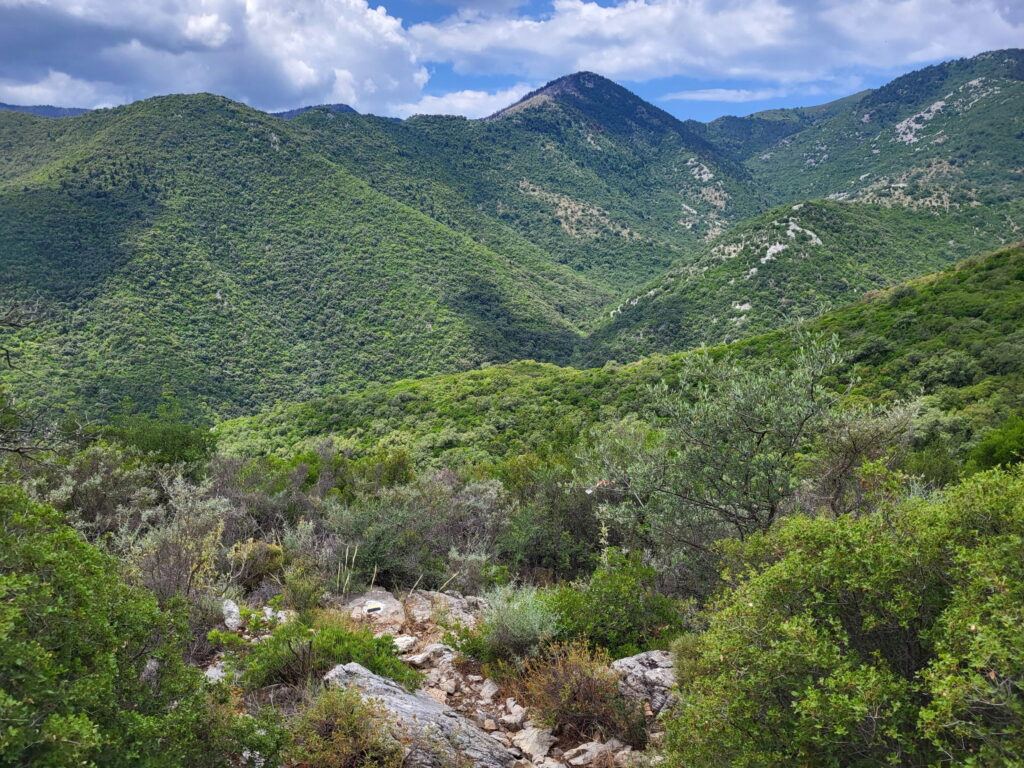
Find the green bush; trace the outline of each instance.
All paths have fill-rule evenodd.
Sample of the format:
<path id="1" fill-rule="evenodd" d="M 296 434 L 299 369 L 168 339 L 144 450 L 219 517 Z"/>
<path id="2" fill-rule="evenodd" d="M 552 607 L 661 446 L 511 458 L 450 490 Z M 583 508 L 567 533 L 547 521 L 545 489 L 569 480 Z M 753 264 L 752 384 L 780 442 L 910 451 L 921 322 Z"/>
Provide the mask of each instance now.
<path id="1" fill-rule="evenodd" d="M 485 594 L 487 606 L 483 613 L 480 625 L 473 630 L 461 629 L 448 638 L 461 653 L 488 664 L 511 664 L 518 666 L 527 659 L 537 654 L 542 645 L 554 637 L 558 629 L 557 616 L 548 604 L 543 594 L 533 586 L 519 587 L 503 585 Z"/>
<path id="2" fill-rule="evenodd" d="M 680 700 L 670 727 L 671 756 L 688 766 L 733 766 L 1004 765 L 1017 764 L 1024 755 L 1024 516 L 1024 471 L 980 473 L 952 490 L 928 500 L 911 500 L 860 518 L 817 519 L 791 518 L 771 533 L 734 544 L 730 553 L 744 577 L 708 611 L 708 631 L 683 637 L 674 645 Z"/>
<path id="3" fill-rule="evenodd" d="M 619 678 L 609 665 L 611 660 L 606 651 L 591 649 L 586 642 L 554 643 L 542 655 L 527 662 L 524 671 L 524 687 L 527 700 L 539 721 L 572 741 L 618 738 L 637 748 L 645 747 L 647 738 L 644 713 L 636 702 L 623 697 L 618 690 Z"/>
<path id="4" fill-rule="evenodd" d="M 280 574 L 284 565 L 284 555 L 281 545 L 250 539 L 234 543 L 228 556 L 235 581 L 249 591 L 259 586 L 264 579 Z"/>
<path id="5" fill-rule="evenodd" d="M 104 767 L 205 765 L 205 748 L 195 739 L 206 720 L 207 704 L 202 675 L 182 662 L 181 626 L 145 590 L 127 585 L 119 576 L 117 562 L 85 542 L 49 508 L 30 502 L 20 490 L 0 486 L 0 766 L 36 766 L 40 768 L 99 765 Z"/>
<path id="6" fill-rule="evenodd" d="M 595 646 L 606 649 L 616 658 L 633 655 L 656 647 L 666 647 L 669 640 L 682 630 L 682 618 L 675 601 L 655 591 L 656 569 L 642 565 L 639 553 L 626 554 L 611 547 L 604 554 L 598 567 L 587 582 L 559 587 L 552 592 L 549 599 L 558 616 L 560 636 L 585 640 Z"/>
<path id="7" fill-rule="evenodd" d="M 988 432 L 971 452 L 969 460 L 969 467 L 978 470 L 990 469 L 999 466 L 1007 466 L 1024 461 L 1024 417 L 1017 416 L 1010 419 L 1000 427 Z"/>
<path id="8" fill-rule="evenodd" d="M 301 712 L 292 724 L 292 745 L 286 756 L 288 765 L 298 768 L 401 768 L 404 756 L 402 744 L 390 733 L 387 724 L 387 713 L 372 703 L 363 701 L 358 693 L 350 689 L 333 689 L 322 692 L 311 706 Z"/>
<path id="9" fill-rule="evenodd" d="M 233 659 L 235 666 L 240 669 L 243 684 L 250 689 L 276 684 L 299 686 L 316 681 L 336 665 L 355 662 L 382 676 L 390 678 L 410 689 L 417 688 L 422 676 L 399 659 L 390 636 L 375 637 L 370 629 L 352 627 L 342 620 L 323 614 L 311 625 L 295 619 L 278 627 L 263 641 L 234 648 Z"/>
<path id="10" fill-rule="evenodd" d="M 155 415 L 140 414 L 126 415 L 117 418 L 105 431 L 107 436 L 116 442 L 135 449 L 156 463 L 199 465 L 208 460 L 216 445 L 216 439 L 209 425 L 189 423 L 180 405 L 175 401 L 166 401 L 157 408 Z"/>

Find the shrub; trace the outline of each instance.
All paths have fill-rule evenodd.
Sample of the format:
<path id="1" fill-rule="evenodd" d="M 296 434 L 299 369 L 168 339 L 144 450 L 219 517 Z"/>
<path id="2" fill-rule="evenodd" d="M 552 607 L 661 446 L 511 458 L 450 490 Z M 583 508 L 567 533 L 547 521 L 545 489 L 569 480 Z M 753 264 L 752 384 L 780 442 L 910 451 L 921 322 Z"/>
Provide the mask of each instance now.
<path id="1" fill-rule="evenodd" d="M 284 586 L 282 594 L 286 604 L 298 612 L 301 617 L 306 617 L 319 605 L 325 594 L 325 587 L 322 575 L 314 565 L 305 561 L 300 561 L 291 565 L 286 572 Z"/>
<path id="2" fill-rule="evenodd" d="M 0 486 L 0 724 L 0 766 L 41 766 L 101 765 L 106 767 L 203 765 L 204 746 L 193 737 L 206 720 L 207 705 L 202 675 L 182 662 L 181 623 L 159 607 L 155 599 L 143 589 L 126 584 L 119 576 L 117 562 L 87 543 L 50 508 L 31 503 L 20 490 Z"/>
<path id="3" fill-rule="evenodd" d="M 988 432 L 971 452 L 969 466 L 974 469 L 981 470 L 994 468 L 998 466 L 1007 466 L 1024 461 L 1024 417 L 1018 416 L 1010 419 L 1000 427 Z"/>
<path id="4" fill-rule="evenodd" d="M 626 554 L 612 547 L 605 552 L 599 565 L 587 583 L 558 587 L 548 599 L 558 615 L 560 634 L 567 637 L 585 640 L 591 644 L 606 649 L 616 658 L 632 655 L 656 647 L 666 647 L 669 640 L 681 631 L 682 619 L 675 601 L 655 591 L 656 569 L 642 565 L 639 553 Z"/>
<path id="5" fill-rule="evenodd" d="M 674 645 L 680 700 L 670 727 L 670 752 L 682 764 L 696 766 L 1006 765 L 1019 759 L 1024 738 L 1024 552 L 1024 471 L 979 473 L 954 489 L 928 500 L 910 500 L 859 518 L 788 519 L 774 532 L 731 545 L 746 575 L 710 608 L 706 633 L 686 636 Z"/>
<path id="6" fill-rule="evenodd" d="M 287 754 L 288 764 L 297 768 L 401 768 L 405 751 L 389 730 L 387 713 L 373 703 L 364 701 L 356 691 L 349 689 L 329 689 L 320 694 L 310 707 L 301 712 L 292 725 L 292 746 Z"/>
<path id="7" fill-rule="evenodd" d="M 299 686 L 317 680 L 336 665 L 357 662 L 375 673 L 392 679 L 410 689 L 417 687 L 422 676 L 399 659 L 390 636 L 377 637 L 367 628 L 352 627 L 345 621 L 328 614 L 322 614 L 310 625 L 296 619 L 277 627 L 264 641 L 235 650 L 235 665 L 241 668 L 243 685 L 251 689 L 273 684 Z"/>
<path id="8" fill-rule="evenodd" d="M 527 662 L 524 671 L 524 685 L 527 702 L 535 709 L 535 717 L 556 732 L 572 740 L 583 741 L 615 737 L 641 749 L 646 743 L 645 715 L 637 703 L 622 696 L 618 689 L 618 676 L 609 666 L 610 658 L 604 650 L 593 650 L 584 642 L 550 644 L 543 655 Z"/>
<path id="9" fill-rule="evenodd" d="M 265 579 L 277 575 L 282 571 L 284 563 L 284 554 L 281 546 L 251 539 L 235 543 L 229 554 L 229 559 L 233 573 L 233 580 L 247 590 L 255 589 Z"/>
<path id="10" fill-rule="evenodd" d="M 534 587 L 519 587 L 503 585 L 485 594 L 487 606 L 483 613 L 481 624 L 475 630 L 459 632 L 453 641 L 459 651 L 486 663 L 504 662 L 519 665 L 526 659 L 537 654 L 542 645 L 555 636 L 558 628 L 557 617 L 540 592 Z"/>
<path id="11" fill-rule="evenodd" d="M 160 405 L 154 415 L 139 414 L 120 416 L 106 430 L 107 436 L 120 444 L 136 449 L 156 463 L 163 464 L 183 463 L 200 466 L 208 459 L 216 445 L 216 438 L 207 425 L 189 423 L 179 403 L 169 401 Z"/>

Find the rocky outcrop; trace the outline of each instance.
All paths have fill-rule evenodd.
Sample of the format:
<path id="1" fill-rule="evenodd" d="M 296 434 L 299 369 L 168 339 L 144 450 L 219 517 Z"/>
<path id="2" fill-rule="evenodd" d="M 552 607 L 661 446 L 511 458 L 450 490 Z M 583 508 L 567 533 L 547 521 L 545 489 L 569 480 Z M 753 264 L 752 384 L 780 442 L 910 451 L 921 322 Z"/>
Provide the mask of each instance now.
<path id="1" fill-rule="evenodd" d="M 476 768 L 505 768 L 514 762 L 514 757 L 502 744 L 454 710 L 424 692 L 410 693 L 394 682 L 373 673 L 355 662 L 337 666 L 325 675 L 324 680 L 328 686 L 342 686 L 355 688 L 366 698 L 375 700 L 393 716 L 410 750 L 405 762 L 406 768 L 435 768 L 467 762 Z"/>
<path id="2" fill-rule="evenodd" d="M 611 666 L 620 676 L 619 690 L 625 697 L 649 703 L 650 713 L 655 716 L 675 700 L 671 689 L 675 683 L 674 667 L 671 654 L 666 651 L 649 651 L 614 661 Z"/>

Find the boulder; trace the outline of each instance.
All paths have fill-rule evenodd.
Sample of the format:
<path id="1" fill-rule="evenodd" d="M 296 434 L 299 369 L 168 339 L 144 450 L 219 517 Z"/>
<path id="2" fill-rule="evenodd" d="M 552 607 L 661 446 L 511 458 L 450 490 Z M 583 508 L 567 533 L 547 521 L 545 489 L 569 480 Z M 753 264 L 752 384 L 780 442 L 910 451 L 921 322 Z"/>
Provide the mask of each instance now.
<path id="1" fill-rule="evenodd" d="M 225 626 L 232 631 L 239 631 L 243 626 L 243 621 L 240 612 L 239 606 L 233 600 L 225 599 L 222 603 L 221 609 Z"/>
<path id="2" fill-rule="evenodd" d="M 620 676 L 619 690 L 622 695 L 635 700 L 648 702 L 652 712 L 655 716 L 675 700 L 671 689 L 675 684 L 674 666 L 671 654 L 665 651 L 649 651 L 614 661 L 611 666 Z"/>
<path id="3" fill-rule="evenodd" d="M 419 640 L 415 636 L 407 635 L 400 635 L 393 638 L 393 642 L 397 650 L 401 654 L 403 654 L 411 652 Z"/>
<path id="4" fill-rule="evenodd" d="M 545 757 L 555 742 L 555 738 L 550 730 L 531 726 L 518 732 L 512 738 L 514 745 L 535 761 L 539 758 Z"/>
<path id="5" fill-rule="evenodd" d="M 469 596 L 465 597 L 456 592 L 443 592 L 416 590 L 411 593 L 406 602 L 410 619 L 423 624 L 433 622 L 438 614 L 444 614 L 447 620 L 471 627 L 475 625 L 479 614 L 485 605 L 481 598 Z"/>
<path id="6" fill-rule="evenodd" d="M 357 621 L 369 623 L 378 635 L 389 633 L 393 634 L 402 628 L 406 621 L 406 613 L 402 603 L 395 598 L 392 594 L 381 588 L 373 588 L 348 602 L 342 609 Z"/>
<path id="7" fill-rule="evenodd" d="M 323 677 L 328 686 L 343 686 L 355 688 L 366 698 L 375 700 L 385 710 L 392 715 L 410 749 L 404 768 L 435 768 L 468 762 L 476 768 L 507 768 L 515 760 L 509 751 L 495 739 L 449 707 L 437 701 L 424 692 L 410 693 L 394 682 L 371 672 L 355 662 L 335 667 Z"/>

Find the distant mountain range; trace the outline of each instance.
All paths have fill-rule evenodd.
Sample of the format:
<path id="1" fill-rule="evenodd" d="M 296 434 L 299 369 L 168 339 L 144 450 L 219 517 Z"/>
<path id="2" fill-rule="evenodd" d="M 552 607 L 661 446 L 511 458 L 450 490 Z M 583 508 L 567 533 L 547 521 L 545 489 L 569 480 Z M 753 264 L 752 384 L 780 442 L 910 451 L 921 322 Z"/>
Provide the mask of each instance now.
<path id="1" fill-rule="evenodd" d="M 25 106 L 0 103 L 0 111 L 16 111 L 36 115 L 41 117 L 56 118 L 67 117 L 79 115 L 90 110 L 80 108 L 60 107 L 45 105 Z"/>
<path id="2" fill-rule="evenodd" d="M 584 72 L 558 79 L 483 121 L 427 115 L 394 122 L 333 104 L 270 115 L 214 95 L 167 96 L 54 121 L 14 111 L 0 113 L 0 260 L 2 301 L 41 297 L 48 309 L 47 319 L 12 340 L 25 364 L 13 380 L 29 398 L 56 399 L 101 411 L 129 397 L 148 409 L 170 389 L 209 416 L 248 414 L 276 401 L 295 401 L 404 377 L 452 372 L 517 359 L 596 365 L 738 338 L 773 328 L 1020 237 L 1024 219 L 1024 51 L 1009 49 L 923 69 L 885 86 L 817 107 L 766 112 L 703 123 L 679 120 L 600 75 Z"/>

